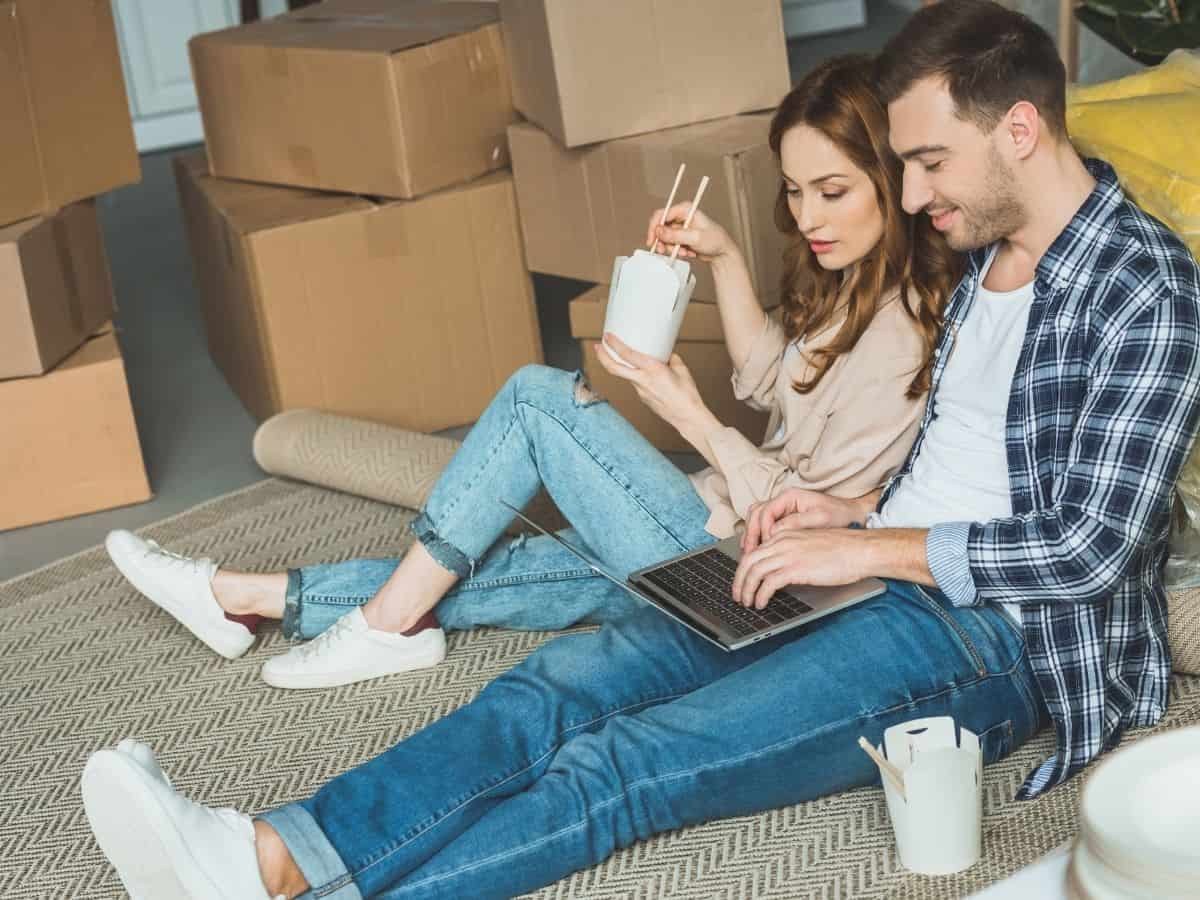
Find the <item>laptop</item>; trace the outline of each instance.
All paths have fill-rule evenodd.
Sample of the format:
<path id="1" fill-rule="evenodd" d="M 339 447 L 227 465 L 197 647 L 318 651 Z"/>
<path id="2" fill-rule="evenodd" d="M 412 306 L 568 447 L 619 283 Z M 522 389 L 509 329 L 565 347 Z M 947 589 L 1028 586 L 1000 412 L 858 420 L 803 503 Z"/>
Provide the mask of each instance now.
<path id="1" fill-rule="evenodd" d="M 555 540 L 600 575 L 643 600 L 708 641 L 727 651 L 733 651 L 847 608 L 883 593 L 887 587 L 878 578 L 869 578 L 841 587 L 790 586 L 776 593 L 762 610 L 748 609 L 735 602 L 732 596 L 733 579 L 741 556 L 740 537 L 734 536 L 670 558 L 633 572 L 626 581 L 613 574 L 591 556 L 527 517 L 521 510 L 502 500 L 502 504 L 533 528 Z"/>

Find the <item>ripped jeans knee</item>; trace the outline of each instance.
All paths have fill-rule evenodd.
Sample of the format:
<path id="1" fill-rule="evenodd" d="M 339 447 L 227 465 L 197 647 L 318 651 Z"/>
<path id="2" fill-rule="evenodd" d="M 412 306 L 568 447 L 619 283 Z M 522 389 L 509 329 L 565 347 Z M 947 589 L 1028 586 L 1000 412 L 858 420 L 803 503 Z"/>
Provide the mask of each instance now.
<path id="1" fill-rule="evenodd" d="M 586 376 L 582 370 L 578 370 L 575 374 L 573 390 L 573 398 L 576 405 L 580 407 L 587 407 L 604 399 L 592 388 Z"/>

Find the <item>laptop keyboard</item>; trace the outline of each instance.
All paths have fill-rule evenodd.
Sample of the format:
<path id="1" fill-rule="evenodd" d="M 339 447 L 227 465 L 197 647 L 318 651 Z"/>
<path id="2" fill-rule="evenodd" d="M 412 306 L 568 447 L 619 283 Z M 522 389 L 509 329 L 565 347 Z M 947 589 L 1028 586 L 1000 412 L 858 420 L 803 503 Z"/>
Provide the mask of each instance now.
<path id="1" fill-rule="evenodd" d="M 795 598 L 780 592 L 775 593 L 763 610 L 745 608 L 732 599 L 732 587 L 737 563 L 719 549 L 713 548 L 644 573 L 644 578 L 669 593 L 680 602 L 719 620 L 738 636 L 745 636 L 812 611 L 812 607 Z"/>

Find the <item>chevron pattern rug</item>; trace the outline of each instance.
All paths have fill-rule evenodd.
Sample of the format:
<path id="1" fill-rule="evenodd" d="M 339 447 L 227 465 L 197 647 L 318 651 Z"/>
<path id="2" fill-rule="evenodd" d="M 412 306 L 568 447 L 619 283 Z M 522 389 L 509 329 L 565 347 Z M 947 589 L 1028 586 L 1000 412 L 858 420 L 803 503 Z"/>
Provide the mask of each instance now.
<path id="1" fill-rule="evenodd" d="M 13 900 L 96 900 L 123 896 L 119 883 L 92 840 L 78 796 L 78 777 L 88 753 L 130 735 L 151 742 L 179 787 L 202 802 L 258 811 L 306 796 L 330 777 L 365 760 L 471 699 L 480 688 L 547 639 L 547 635 L 491 630 L 452 635 L 447 663 L 432 670 L 318 693 L 273 691 L 258 681 L 258 667 L 285 644 L 277 630 L 268 630 L 260 646 L 233 663 L 218 658 L 132 592 L 99 547 L 0 585 L 0 703 L 4 724 L 0 768 L 0 896 Z M 1010 801 L 1018 784 L 1052 746 L 1045 732 L 1013 756 L 986 770 L 984 860 L 963 874 L 939 878 L 914 877 L 898 865 L 881 789 L 867 788 L 759 815 L 688 828 L 633 845 L 601 864 L 531 895 L 538 898 L 947 898 L 962 897 L 1027 864 L 1073 835 L 1079 780 L 1030 805 Z M 273 478 L 203 505 L 143 531 L 168 547 L 249 570 L 271 571 L 302 563 L 399 554 L 409 512 L 380 502 Z M 1200 678 L 1176 678 L 1170 715 L 1159 729 L 1200 723 Z"/>

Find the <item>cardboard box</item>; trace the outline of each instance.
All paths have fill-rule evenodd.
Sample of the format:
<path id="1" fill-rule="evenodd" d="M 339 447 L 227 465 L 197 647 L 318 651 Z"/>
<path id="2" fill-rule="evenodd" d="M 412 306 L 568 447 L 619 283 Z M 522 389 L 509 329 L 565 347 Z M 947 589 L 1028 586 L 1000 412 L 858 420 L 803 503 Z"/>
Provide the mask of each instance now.
<path id="1" fill-rule="evenodd" d="M 501 17 L 512 70 L 514 105 L 523 115 L 571 147 L 777 106 L 791 87 L 780 0 L 546 0 L 500 0 Z"/>
<path id="2" fill-rule="evenodd" d="M 42 374 L 70 354 L 113 317 L 114 307 L 111 279 L 94 201 L 87 200 L 68 206 L 49 218 L 34 217 L 0 229 L 0 379 Z"/>
<path id="3" fill-rule="evenodd" d="M 0 225 L 56 210 L 65 204 L 140 180 L 140 171 L 111 8 L 108 0 L 9 0 L 0 3 L 0 128 L 3 132 L 3 164 L 0 168 Z"/>
<path id="4" fill-rule="evenodd" d="M 718 306 L 691 303 L 688 307 L 675 349 L 688 367 L 706 404 L 722 423 L 736 428 L 754 443 L 763 442 L 768 417 L 738 401 L 734 396 L 731 383 L 732 365 L 724 341 Z M 657 448 L 668 451 L 695 452 L 694 448 L 670 425 L 657 416 L 641 401 L 631 383 L 610 374 L 599 364 L 589 346 L 581 346 L 584 370 L 592 387 L 627 419 Z M 599 285 L 570 302 L 571 334 L 584 345 L 589 345 L 601 339 L 608 292 L 608 285 Z"/>
<path id="5" fill-rule="evenodd" d="M 0 381 L 0 409 L 4 410 L 5 422 L 0 437 L 0 531 L 141 502 L 152 497 L 143 462 L 122 359 L 112 328 L 89 340 L 54 370 L 43 376 Z"/>
<path id="6" fill-rule="evenodd" d="M 412 198 L 508 166 L 505 127 L 517 118 L 512 106 L 507 62 L 494 3 L 431 3 L 409 0 L 333 0 L 280 17 L 199 36 L 188 44 L 213 174 L 218 176 L 395 198 Z"/>
<path id="7" fill-rule="evenodd" d="M 474 421 L 514 370 L 543 358 L 531 282 L 522 257 L 511 176 L 503 172 L 417 200 L 376 203 L 360 197 L 278 188 L 207 176 L 202 153 L 176 157 L 175 169 L 199 283 L 211 355 L 247 408 L 260 420 L 286 409 L 309 407 L 427 432 Z"/>
<path id="8" fill-rule="evenodd" d="M 596 282 L 611 282 L 614 258 L 642 246 L 650 215 L 665 203 L 680 162 L 688 165 L 676 202 L 690 201 L 703 174 L 711 179 L 701 204 L 703 211 L 726 228 L 746 256 L 754 286 L 764 308 L 777 305 L 786 239 L 774 223 L 774 208 L 781 179 L 779 167 L 767 143 L 770 114 L 736 117 L 618 140 L 582 149 L 564 149 L 553 137 L 527 122 L 511 126 L 508 131 L 527 257 L 531 270 Z M 692 299 L 715 303 L 716 293 L 710 269 L 705 263 L 692 263 L 697 282 Z"/>

